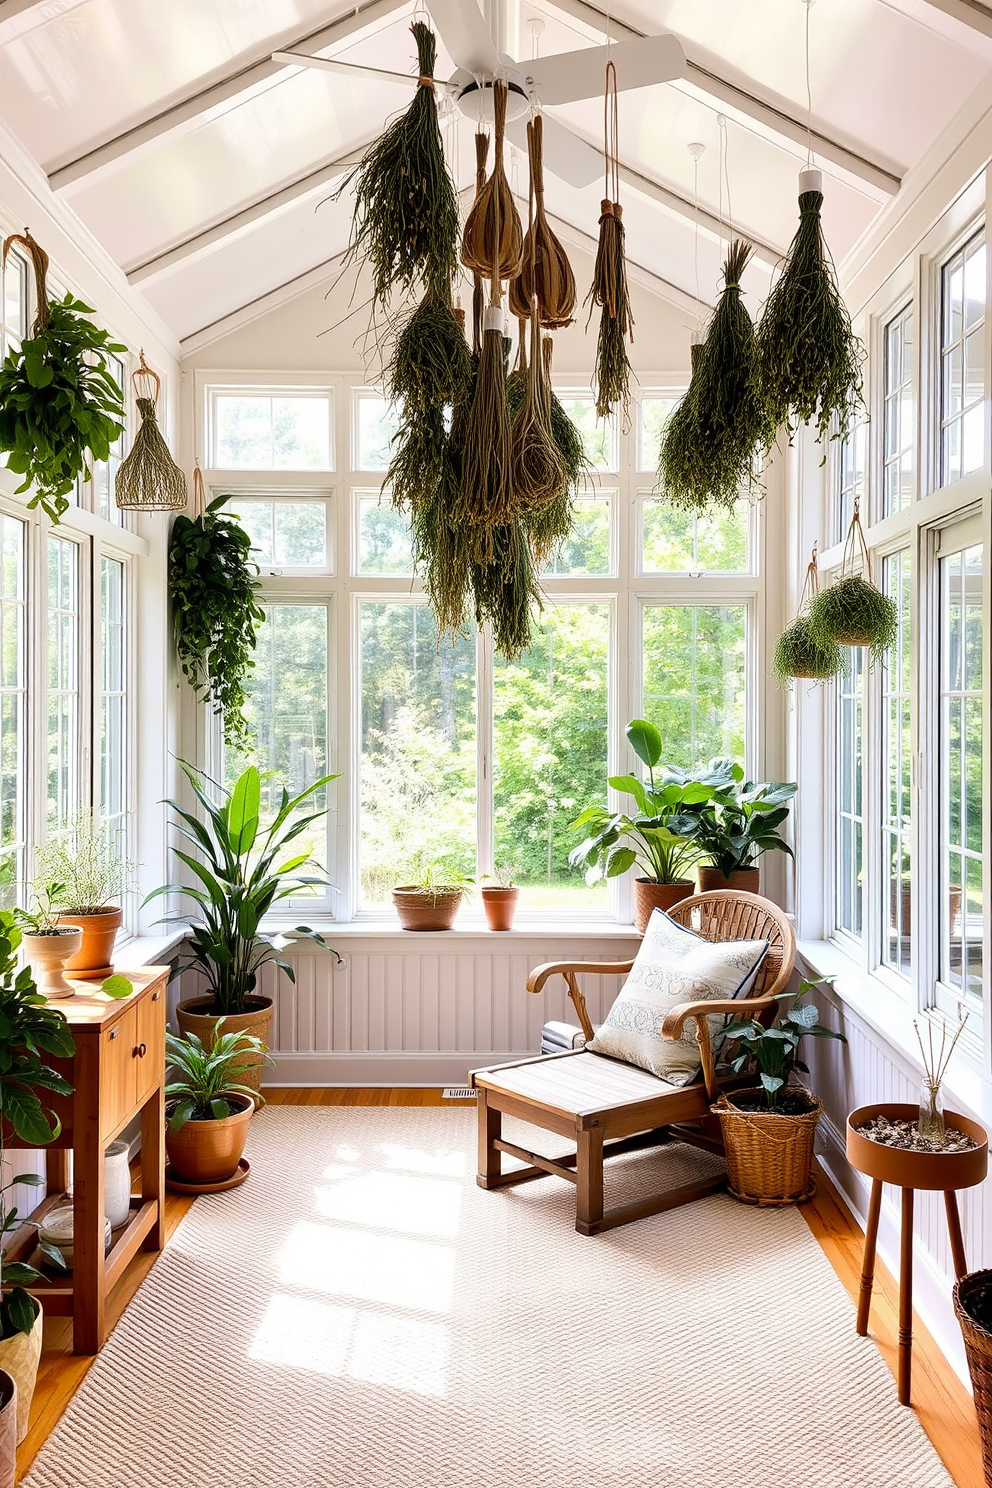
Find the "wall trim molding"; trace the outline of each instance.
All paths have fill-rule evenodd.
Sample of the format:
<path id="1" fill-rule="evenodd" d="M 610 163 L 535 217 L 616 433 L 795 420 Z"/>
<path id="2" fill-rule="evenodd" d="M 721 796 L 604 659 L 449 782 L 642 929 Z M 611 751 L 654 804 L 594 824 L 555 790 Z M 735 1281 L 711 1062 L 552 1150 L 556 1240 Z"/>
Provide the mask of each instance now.
<path id="1" fill-rule="evenodd" d="M 337 1087 L 388 1088 L 400 1086 L 419 1088 L 466 1084 L 469 1071 L 480 1069 L 535 1056 L 535 1049 L 497 1052 L 454 1051 L 363 1053 L 340 1051 L 271 1053 L 275 1066 L 268 1070 L 263 1086 L 302 1088 L 319 1087 Z"/>

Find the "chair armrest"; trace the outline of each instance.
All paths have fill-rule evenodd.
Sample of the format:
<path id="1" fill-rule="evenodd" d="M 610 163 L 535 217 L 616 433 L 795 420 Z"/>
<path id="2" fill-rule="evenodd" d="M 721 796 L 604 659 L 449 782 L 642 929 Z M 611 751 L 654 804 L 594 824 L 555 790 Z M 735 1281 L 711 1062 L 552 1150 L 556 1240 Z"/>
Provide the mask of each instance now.
<path id="1" fill-rule="evenodd" d="M 531 973 L 526 985 L 529 992 L 538 993 L 543 990 L 547 980 L 555 974 L 572 975 L 577 973 L 610 974 L 622 975 L 628 973 L 633 965 L 633 961 L 613 963 L 582 962 L 567 962 L 547 963 L 537 967 Z"/>
<path id="2" fill-rule="evenodd" d="M 662 1033 L 666 1039 L 677 1040 L 682 1036 L 684 1024 L 690 1018 L 704 1018 L 710 1015 L 750 1013 L 756 1016 L 777 1002 L 773 996 L 758 999 L 735 999 L 709 1000 L 680 1004 L 670 1009 L 663 1022 Z"/>

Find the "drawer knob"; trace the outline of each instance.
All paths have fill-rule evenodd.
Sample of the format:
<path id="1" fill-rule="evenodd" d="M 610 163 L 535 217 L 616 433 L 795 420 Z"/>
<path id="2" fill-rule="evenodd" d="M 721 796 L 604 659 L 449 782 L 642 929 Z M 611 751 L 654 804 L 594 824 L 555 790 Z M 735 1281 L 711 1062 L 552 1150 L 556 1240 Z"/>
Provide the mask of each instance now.
<path id="1" fill-rule="evenodd" d="M 109 1037 L 110 1041 L 114 1040 L 118 1037 L 119 1029 L 115 1029 L 111 1030 Z"/>
<path id="2" fill-rule="evenodd" d="M 136 1049 L 137 1056 L 140 1058 L 144 1058 L 147 1052 L 147 1046 L 145 1042 L 141 1042 Z"/>
<path id="3" fill-rule="evenodd" d="M 152 994 L 151 1001 L 155 1002 L 160 1000 L 161 992 L 157 991 Z"/>

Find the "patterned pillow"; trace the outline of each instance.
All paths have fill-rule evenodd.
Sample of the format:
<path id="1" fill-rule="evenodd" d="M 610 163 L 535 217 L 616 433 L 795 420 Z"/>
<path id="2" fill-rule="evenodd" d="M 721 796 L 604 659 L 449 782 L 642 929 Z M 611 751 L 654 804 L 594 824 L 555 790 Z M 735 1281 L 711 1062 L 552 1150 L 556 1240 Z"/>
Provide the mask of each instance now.
<path id="1" fill-rule="evenodd" d="M 768 940 L 710 942 L 671 920 L 664 912 L 655 909 L 627 980 L 600 1029 L 586 1048 L 643 1068 L 676 1087 L 690 1083 L 701 1067 L 694 1023 L 688 1020 L 678 1041 L 664 1039 L 661 1028 L 668 1012 L 679 1003 L 747 996 L 768 950 Z M 722 1015 L 709 1016 L 711 1036 L 718 1033 L 724 1022 Z"/>

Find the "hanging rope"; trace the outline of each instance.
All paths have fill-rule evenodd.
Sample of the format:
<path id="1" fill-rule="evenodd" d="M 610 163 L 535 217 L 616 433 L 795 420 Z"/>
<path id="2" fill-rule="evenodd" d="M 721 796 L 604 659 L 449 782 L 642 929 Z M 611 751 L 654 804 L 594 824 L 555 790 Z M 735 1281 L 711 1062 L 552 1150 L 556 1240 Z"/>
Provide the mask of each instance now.
<path id="1" fill-rule="evenodd" d="M 625 260 L 624 233 L 619 192 L 617 74 L 611 59 L 606 66 L 604 97 L 604 130 L 605 194 L 601 203 L 600 230 L 592 285 L 586 302 L 602 308 L 593 381 L 597 418 L 607 418 L 618 406 L 622 409 L 625 428 L 629 426 L 632 372 L 625 340 L 632 339 L 633 321 L 630 306 Z"/>

